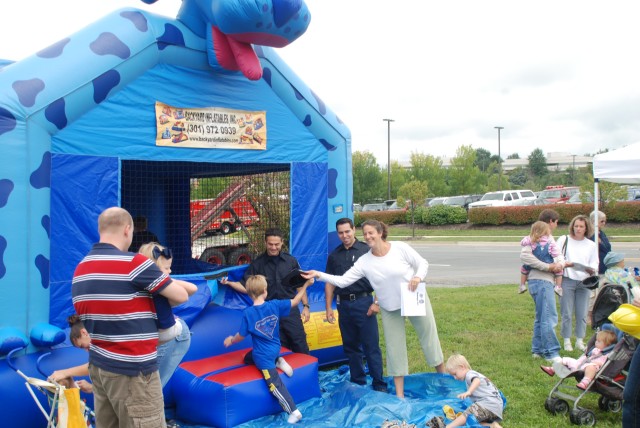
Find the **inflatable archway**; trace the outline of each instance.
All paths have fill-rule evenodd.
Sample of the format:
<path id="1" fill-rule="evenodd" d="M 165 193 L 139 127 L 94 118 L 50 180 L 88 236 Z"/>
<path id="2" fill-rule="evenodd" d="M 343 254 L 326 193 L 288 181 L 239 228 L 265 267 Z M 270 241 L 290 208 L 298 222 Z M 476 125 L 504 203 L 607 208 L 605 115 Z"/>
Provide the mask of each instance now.
<path id="1" fill-rule="evenodd" d="M 106 207 L 123 204 L 123 181 L 128 163 L 137 161 L 143 169 L 161 163 L 176 174 L 171 183 L 158 185 L 158 179 L 140 175 L 136 185 L 151 190 L 128 202 L 131 211 L 143 200 L 175 225 L 169 232 L 160 221 L 158 236 L 179 254 L 190 254 L 188 211 L 169 207 L 163 199 L 168 190 L 188 205 L 189 176 L 204 169 L 209 172 L 221 165 L 232 165 L 238 172 L 288 170 L 291 178 L 290 249 L 304 268 L 324 268 L 327 252 L 338 243 L 332 226 L 339 217 L 352 216 L 350 130 L 287 66 L 271 48 L 289 44 L 304 33 L 310 21 L 310 13 L 301 1 L 276 0 L 260 2 L 184 0 L 176 20 L 133 9 L 119 10 L 18 63 L 0 62 L 0 184 L 0 329 L 4 328 L 6 344 L 23 341 L 43 322 L 64 329 L 66 317 L 73 312 L 69 286 L 74 268 L 97 238 L 96 224 L 97 215 Z M 162 144 L 159 110 L 161 105 L 190 112 L 192 118 L 222 112 L 228 116 L 263 112 L 267 132 L 262 136 L 266 149 L 239 149 L 230 143 L 207 148 L 172 138 Z M 48 332 L 49 340 L 30 341 L 27 353 L 42 352 L 38 345 L 57 344 L 58 332 Z M 1 368 L 2 389 L 17 389 L 4 364 Z M 4 400 L 5 414 L 20 414 L 20 403 Z M 311 291 L 311 300 L 323 307 L 321 290 Z M 33 361 L 27 356 L 19 365 L 30 367 Z M 29 426 L 28 421 L 21 420 L 19 426 Z M 175 116 L 171 124 L 180 129 Z"/>

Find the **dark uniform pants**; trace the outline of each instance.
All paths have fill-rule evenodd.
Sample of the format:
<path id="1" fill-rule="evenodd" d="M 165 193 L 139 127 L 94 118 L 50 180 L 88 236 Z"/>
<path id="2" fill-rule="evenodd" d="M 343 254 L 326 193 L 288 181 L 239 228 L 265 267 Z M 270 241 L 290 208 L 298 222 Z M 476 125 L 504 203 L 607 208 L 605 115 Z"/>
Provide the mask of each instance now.
<path id="1" fill-rule="evenodd" d="M 367 312 L 373 301 L 373 296 L 366 296 L 353 300 L 342 297 L 337 305 L 339 316 L 339 325 L 343 342 L 343 348 L 349 362 L 351 381 L 362 385 L 366 384 L 366 375 L 362 360 L 363 354 L 367 361 L 374 389 L 387 390 L 387 385 L 383 378 L 383 365 L 381 351 L 379 345 L 379 336 L 377 316 L 367 316 Z"/>

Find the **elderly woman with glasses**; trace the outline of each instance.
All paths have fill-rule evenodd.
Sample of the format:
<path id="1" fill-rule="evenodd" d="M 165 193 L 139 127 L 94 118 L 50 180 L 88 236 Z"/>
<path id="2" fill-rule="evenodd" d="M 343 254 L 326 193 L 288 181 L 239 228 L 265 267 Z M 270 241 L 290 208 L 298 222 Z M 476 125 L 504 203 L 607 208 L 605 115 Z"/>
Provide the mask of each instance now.
<path id="1" fill-rule="evenodd" d="M 605 273 L 607 268 L 604 262 L 604 259 L 606 256 L 612 249 L 611 245 L 603 229 L 605 227 L 607 219 L 606 214 L 601 211 L 597 211 L 598 223 L 598 248 L 599 264 L 598 273 L 602 275 Z M 595 230 L 596 223 L 595 225 L 596 211 L 592 211 L 590 215 L 590 221 Z M 588 237 L 591 240 L 595 242 L 595 233 Z"/>

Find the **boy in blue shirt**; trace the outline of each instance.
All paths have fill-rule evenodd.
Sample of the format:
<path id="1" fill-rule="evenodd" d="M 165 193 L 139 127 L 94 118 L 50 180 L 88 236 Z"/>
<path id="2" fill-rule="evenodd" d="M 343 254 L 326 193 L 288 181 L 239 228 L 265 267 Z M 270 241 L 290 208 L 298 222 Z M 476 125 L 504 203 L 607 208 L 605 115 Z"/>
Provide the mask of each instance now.
<path id="1" fill-rule="evenodd" d="M 281 346 L 279 334 L 279 318 L 290 314 L 291 308 L 299 304 L 308 285 L 312 284 L 314 280 L 308 280 L 297 292 L 296 296 L 290 300 L 274 300 L 266 301 L 267 293 L 267 281 L 263 275 L 251 275 L 246 282 L 246 291 L 253 301 L 253 306 L 245 308 L 239 332 L 232 336 L 228 336 L 224 341 L 224 346 L 228 347 L 244 339 L 250 333 L 253 341 L 253 349 L 245 358 L 245 362 L 253 362 L 261 372 L 270 391 L 289 415 L 288 422 L 293 424 L 301 420 L 302 416 L 286 387 L 282 382 L 277 371 L 277 367 L 290 377 L 293 373 L 291 366 L 279 355 Z"/>

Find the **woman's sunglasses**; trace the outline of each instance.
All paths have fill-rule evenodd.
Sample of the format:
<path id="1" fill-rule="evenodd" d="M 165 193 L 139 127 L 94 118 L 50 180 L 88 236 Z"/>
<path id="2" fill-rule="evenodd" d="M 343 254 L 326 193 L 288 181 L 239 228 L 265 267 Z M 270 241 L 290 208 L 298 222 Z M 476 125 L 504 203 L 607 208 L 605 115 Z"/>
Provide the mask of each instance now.
<path id="1" fill-rule="evenodd" d="M 172 257 L 172 253 L 171 249 L 167 248 L 165 248 L 161 250 L 158 246 L 154 246 L 153 251 L 152 249 L 152 254 L 155 260 L 159 259 L 160 255 L 166 259 L 171 259 Z"/>

